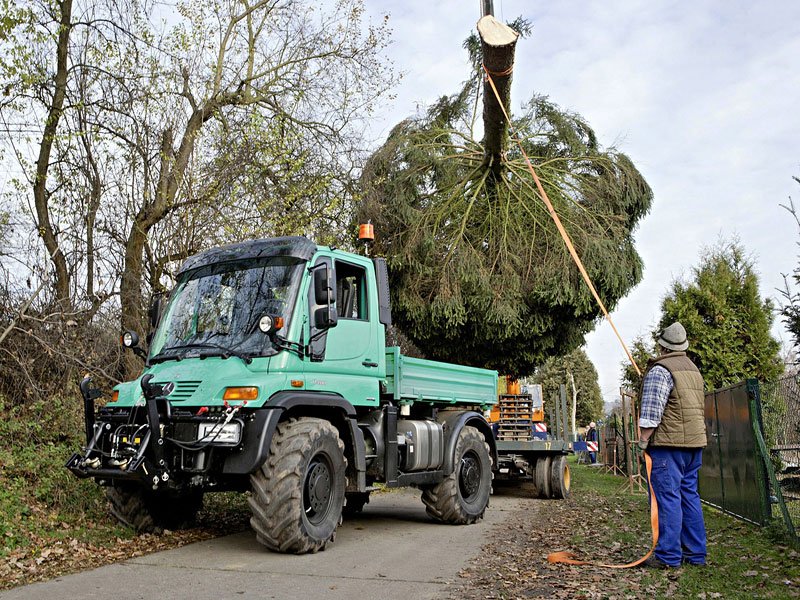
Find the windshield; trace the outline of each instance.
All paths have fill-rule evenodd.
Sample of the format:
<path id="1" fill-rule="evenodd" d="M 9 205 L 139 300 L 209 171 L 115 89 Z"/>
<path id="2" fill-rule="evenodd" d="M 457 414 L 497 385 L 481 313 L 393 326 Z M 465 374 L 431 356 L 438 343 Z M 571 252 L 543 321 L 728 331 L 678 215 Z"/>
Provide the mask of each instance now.
<path id="1" fill-rule="evenodd" d="M 180 279 L 151 343 L 150 356 L 171 354 L 181 356 L 200 351 L 211 353 L 228 349 L 242 354 L 256 356 L 272 353 L 273 346 L 268 336 L 259 329 L 259 321 L 263 315 L 283 316 L 287 328 L 296 296 L 304 261 L 288 257 L 269 257 L 238 262 L 211 265 L 188 272 Z"/>

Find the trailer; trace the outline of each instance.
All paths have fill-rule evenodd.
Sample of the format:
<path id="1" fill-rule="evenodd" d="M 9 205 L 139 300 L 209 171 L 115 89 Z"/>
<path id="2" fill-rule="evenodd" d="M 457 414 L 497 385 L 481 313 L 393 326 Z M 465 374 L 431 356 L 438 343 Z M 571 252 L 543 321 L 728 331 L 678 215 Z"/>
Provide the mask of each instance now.
<path id="1" fill-rule="evenodd" d="M 547 434 L 537 431 L 536 425 L 544 422 L 544 410 L 540 386 L 533 386 L 529 393 L 500 394 L 498 403 L 494 408 L 490 417 L 496 442 L 498 457 L 496 476 L 497 481 L 534 482 L 536 497 L 559 499 L 567 498 L 570 491 L 570 474 L 567 456 L 573 452 L 572 443 L 565 439 L 555 439 Z M 510 386 L 513 392 L 521 391 Z"/>

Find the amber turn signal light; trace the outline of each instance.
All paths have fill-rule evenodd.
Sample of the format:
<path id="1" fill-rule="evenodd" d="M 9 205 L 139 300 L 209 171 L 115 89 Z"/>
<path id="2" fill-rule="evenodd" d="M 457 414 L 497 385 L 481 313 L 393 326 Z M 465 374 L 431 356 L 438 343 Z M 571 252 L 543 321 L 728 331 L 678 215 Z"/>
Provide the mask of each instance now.
<path id="1" fill-rule="evenodd" d="M 227 401 L 234 400 L 248 400 L 246 401 L 255 400 L 258 396 L 258 387 L 228 387 L 225 391 L 222 399 Z"/>

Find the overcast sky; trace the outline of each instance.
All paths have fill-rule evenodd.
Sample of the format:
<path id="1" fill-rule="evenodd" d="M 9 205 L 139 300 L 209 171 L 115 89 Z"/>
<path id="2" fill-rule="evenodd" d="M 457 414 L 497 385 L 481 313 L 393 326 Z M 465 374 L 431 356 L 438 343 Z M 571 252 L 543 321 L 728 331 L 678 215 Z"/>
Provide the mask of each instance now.
<path id="1" fill-rule="evenodd" d="M 791 196 L 800 204 L 800 186 L 791 179 L 800 173 L 800 1 L 710 1 L 562 0 L 547 2 L 494 0 L 495 16 L 507 22 L 521 15 L 533 22 L 533 35 L 518 42 L 512 92 L 514 111 L 535 92 L 585 117 L 605 146 L 614 145 L 630 156 L 654 190 L 654 206 L 637 231 L 637 247 L 645 262 L 645 278 L 611 314 L 626 342 L 653 330 L 660 314 L 660 302 L 673 279 L 690 274 L 705 247 L 736 235 L 756 260 L 763 296 L 778 297 L 776 289 L 797 263 L 797 231 L 789 213 L 779 206 Z M 405 76 L 395 100 L 389 103 L 376 122 L 374 132 L 381 142 L 393 124 L 444 94 L 454 93 L 469 73 L 462 42 L 480 18 L 480 0 L 390 1 L 366 0 L 371 15 L 389 13 L 394 42 L 387 52 Z M 623 351 L 606 322 L 588 337 L 587 351 L 597 368 L 605 401 L 617 400 Z M 774 328 L 775 335 L 789 340 L 779 325 Z"/>

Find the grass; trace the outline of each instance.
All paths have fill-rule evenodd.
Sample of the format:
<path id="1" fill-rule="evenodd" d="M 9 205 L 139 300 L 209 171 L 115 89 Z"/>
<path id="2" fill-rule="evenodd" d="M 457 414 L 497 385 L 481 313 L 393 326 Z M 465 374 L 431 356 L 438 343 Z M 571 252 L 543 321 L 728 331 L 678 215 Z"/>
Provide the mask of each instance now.
<path id="1" fill-rule="evenodd" d="M 6 407 L 0 398 L 0 522 L 0 559 L 49 542 L 75 539 L 81 542 L 102 543 L 121 537 L 131 537 L 131 533 L 115 524 L 107 515 L 107 508 L 103 492 L 93 481 L 79 480 L 63 466 L 73 452 L 80 448 L 83 425 L 72 402 L 55 399 L 49 404 L 37 404 L 21 407 Z"/>
<path id="2" fill-rule="evenodd" d="M 666 577 L 664 572 L 647 571 L 638 586 L 623 591 L 633 593 L 641 589 L 640 585 L 656 589 L 654 598 L 785 598 L 798 596 L 797 586 L 800 582 L 800 555 L 782 531 L 775 528 L 763 528 L 738 520 L 711 507 L 704 506 L 708 551 L 707 568 L 685 567 L 671 575 L 666 589 L 659 589 Z M 573 491 L 578 502 L 585 502 L 596 495 L 605 499 L 604 505 L 609 507 L 605 514 L 595 516 L 593 523 L 607 538 L 623 544 L 642 542 L 641 536 L 649 526 L 648 506 L 644 497 L 621 493 L 620 488 L 624 486 L 624 478 L 603 474 L 601 469 L 572 464 L 575 484 Z M 625 527 L 632 520 L 640 525 L 635 528 Z"/>
<path id="3" fill-rule="evenodd" d="M 648 500 L 644 493 L 629 493 L 626 478 L 605 474 L 602 468 L 576 464 L 572 458 L 572 493 L 567 500 L 541 500 L 532 498 L 529 491 L 508 489 L 503 493 L 519 498 L 519 507 L 494 528 L 480 554 L 459 574 L 461 581 L 450 597 L 465 600 L 540 598 L 553 599 L 609 600 L 686 598 L 699 599 L 800 598 L 800 555 L 780 534 L 776 537 L 774 528 L 762 528 L 736 520 L 709 507 L 704 507 L 708 542 L 708 566 L 663 570 L 639 568 L 611 569 L 599 564 L 624 565 L 643 557 L 651 547 L 651 537 Z M 568 551 L 591 563 L 584 565 L 552 564 L 546 558 L 556 551 Z"/>
<path id="4" fill-rule="evenodd" d="M 196 527 L 157 536 L 136 533 L 111 517 L 103 488 L 91 480 L 78 479 L 64 467 L 65 462 L 84 443 L 82 405 L 79 399 L 54 399 L 47 403 L 10 407 L 0 400 L 0 590 L 84 569 L 88 565 L 97 566 L 245 529 L 249 515 L 244 494 L 224 493 L 207 494 Z"/>

